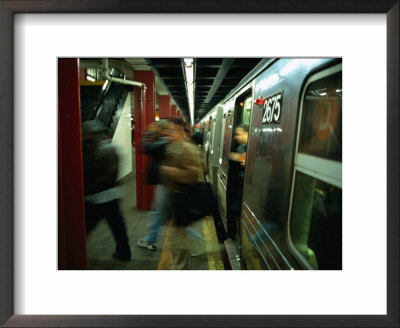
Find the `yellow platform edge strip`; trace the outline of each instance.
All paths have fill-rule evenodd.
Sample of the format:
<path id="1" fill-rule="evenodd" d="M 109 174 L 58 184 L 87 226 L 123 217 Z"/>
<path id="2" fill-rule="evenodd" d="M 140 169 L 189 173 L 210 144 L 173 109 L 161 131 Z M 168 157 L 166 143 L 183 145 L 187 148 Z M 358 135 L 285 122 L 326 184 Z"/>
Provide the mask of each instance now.
<path id="1" fill-rule="evenodd" d="M 214 224 L 212 217 L 205 217 L 202 221 L 203 230 L 208 261 L 208 270 L 224 270 L 224 267 L 221 255 L 219 251 L 219 245 Z M 170 220 L 169 224 L 168 224 L 165 238 L 164 243 L 157 270 L 170 270 L 173 266 L 173 262 L 172 255 L 170 249 L 170 245 L 169 238 L 173 220 Z"/>

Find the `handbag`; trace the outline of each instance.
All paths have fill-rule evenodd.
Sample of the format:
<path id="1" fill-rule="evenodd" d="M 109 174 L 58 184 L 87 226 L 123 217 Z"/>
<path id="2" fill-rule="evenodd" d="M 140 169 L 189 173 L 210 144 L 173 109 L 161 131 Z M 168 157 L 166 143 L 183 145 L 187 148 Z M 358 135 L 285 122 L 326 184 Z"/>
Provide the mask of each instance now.
<path id="1" fill-rule="evenodd" d="M 189 224 L 213 213 L 215 204 L 215 199 L 211 185 L 207 182 L 200 182 L 192 185 L 180 185 L 178 189 L 173 192 L 172 202 L 173 206 L 175 225 L 178 226 L 185 226 Z"/>

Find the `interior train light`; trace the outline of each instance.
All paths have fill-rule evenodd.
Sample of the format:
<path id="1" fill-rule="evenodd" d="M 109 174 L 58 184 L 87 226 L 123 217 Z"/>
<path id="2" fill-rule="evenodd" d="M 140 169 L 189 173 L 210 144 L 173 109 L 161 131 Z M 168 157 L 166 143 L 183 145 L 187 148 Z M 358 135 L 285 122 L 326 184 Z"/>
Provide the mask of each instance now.
<path id="1" fill-rule="evenodd" d="M 243 107 L 243 102 L 240 102 L 240 106 Z"/>

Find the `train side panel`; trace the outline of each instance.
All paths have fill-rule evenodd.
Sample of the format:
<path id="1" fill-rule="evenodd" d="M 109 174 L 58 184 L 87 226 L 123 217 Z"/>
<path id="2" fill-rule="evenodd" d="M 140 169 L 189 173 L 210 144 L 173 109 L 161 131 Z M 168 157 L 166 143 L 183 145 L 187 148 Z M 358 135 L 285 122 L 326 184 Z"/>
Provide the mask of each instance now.
<path id="1" fill-rule="evenodd" d="M 242 209 L 240 221 L 240 245 L 233 257 L 240 258 L 242 269 L 256 270 L 261 269 L 341 269 L 342 258 L 341 183 L 341 59 L 290 59 L 269 60 L 264 66 L 259 66 L 251 82 L 248 78 L 245 85 L 238 86 L 236 93 L 215 107 L 202 120 L 210 120 L 212 145 L 209 161 L 209 178 L 218 197 L 221 224 L 227 231 L 227 195 L 229 191 L 229 154 L 234 148 L 233 133 L 237 124 L 250 122 Z M 251 116 L 244 114 L 251 99 Z"/>
<path id="2" fill-rule="evenodd" d="M 289 213 L 294 159 L 296 144 L 299 110 L 301 98 L 302 86 L 310 72 L 328 63 L 327 59 L 284 59 L 276 62 L 256 79 L 254 99 L 259 99 L 259 105 L 254 102 L 252 112 L 251 127 L 249 136 L 244 195 L 241 224 L 242 230 L 242 264 L 244 269 L 301 269 L 306 268 L 293 256 L 293 252 L 289 249 L 287 239 L 287 220 Z"/>

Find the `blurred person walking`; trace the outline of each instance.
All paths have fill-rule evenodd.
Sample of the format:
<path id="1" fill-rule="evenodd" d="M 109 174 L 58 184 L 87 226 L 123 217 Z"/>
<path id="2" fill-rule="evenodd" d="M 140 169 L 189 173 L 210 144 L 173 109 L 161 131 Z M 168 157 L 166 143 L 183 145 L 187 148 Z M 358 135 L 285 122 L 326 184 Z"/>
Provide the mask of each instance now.
<path id="1" fill-rule="evenodd" d="M 114 237 L 116 244 L 116 249 L 113 256 L 118 259 L 128 261 L 132 258 L 124 220 L 121 214 L 119 204 L 119 200 L 123 194 L 122 188 L 117 181 L 118 167 L 119 158 L 110 140 L 106 135 L 106 127 L 98 120 L 84 121 L 82 125 L 83 144 L 82 148 L 83 156 L 83 164 L 85 207 L 86 233 L 92 231 L 100 220 L 105 217 Z"/>
<path id="2" fill-rule="evenodd" d="M 147 184 L 156 185 L 155 199 L 151 210 L 150 210 L 148 227 L 146 236 L 138 240 L 137 245 L 150 250 L 156 250 L 157 248 L 156 242 L 158 231 L 161 225 L 165 224 L 171 216 L 171 211 L 168 205 L 168 192 L 165 186 L 160 182 L 160 166 L 162 161 L 164 160 L 166 147 L 169 142 L 169 138 L 167 137 L 165 132 L 167 127 L 167 122 L 159 121 L 149 125 L 142 142 L 142 146 L 143 152 L 151 157 L 151 162 L 147 177 Z"/>
<path id="3" fill-rule="evenodd" d="M 165 157 L 165 150 L 171 139 L 167 135 L 166 130 L 167 132 L 168 123 L 164 121 L 160 121 L 151 123 L 149 126 L 142 141 L 142 146 L 144 153 L 152 157 L 152 159 L 147 177 L 147 184 L 156 185 L 156 189 L 154 202 L 149 214 L 149 221 L 146 236 L 138 240 L 137 245 L 148 250 L 156 250 L 157 246 L 156 242 L 159 229 L 163 225 L 172 217 L 172 210 L 170 205 L 169 194 L 165 185 L 161 184 L 160 171 L 160 166 Z M 187 227 L 187 232 L 190 238 L 198 238 L 204 241 L 201 235 L 196 231 L 190 227 Z"/>
<path id="4" fill-rule="evenodd" d="M 201 147 L 203 143 L 203 133 L 202 128 L 201 130 L 199 126 L 196 126 L 193 133 L 192 133 L 191 137 L 194 144 Z"/>
<path id="5" fill-rule="evenodd" d="M 165 159 L 160 168 L 162 179 L 168 189 L 170 195 L 169 200 L 172 209 L 172 193 L 179 191 L 180 187 L 187 185 L 194 184 L 202 181 L 203 173 L 198 150 L 195 145 L 185 140 L 184 127 L 184 121 L 180 118 L 170 118 L 171 123 L 168 130 L 168 134 L 171 142 L 166 148 Z M 178 226 L 173 222 L 170 237 L 170 243 L 174 269 L 189 269 L 189 261 L 195 240 L 188 237 L 187 229 L 188 225 L 184 226 Z"/>

